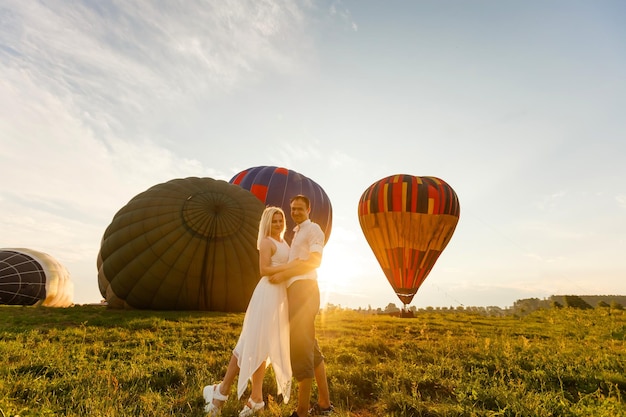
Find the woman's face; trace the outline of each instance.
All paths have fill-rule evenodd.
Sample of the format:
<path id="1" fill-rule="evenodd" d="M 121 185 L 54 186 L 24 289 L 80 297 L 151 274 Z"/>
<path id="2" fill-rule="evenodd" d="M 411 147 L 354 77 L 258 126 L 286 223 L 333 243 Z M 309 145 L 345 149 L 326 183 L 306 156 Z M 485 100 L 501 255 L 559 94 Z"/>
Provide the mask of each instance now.
<path id="1" fill-rule="evenodd" d="M 272 235 L 280 234 L 282 231 L 284 227 L 284 219 L 282 215 L 282 214 L 277 212 L 273 215 L 272 219 L 272 223 L 271 227 Z"/>

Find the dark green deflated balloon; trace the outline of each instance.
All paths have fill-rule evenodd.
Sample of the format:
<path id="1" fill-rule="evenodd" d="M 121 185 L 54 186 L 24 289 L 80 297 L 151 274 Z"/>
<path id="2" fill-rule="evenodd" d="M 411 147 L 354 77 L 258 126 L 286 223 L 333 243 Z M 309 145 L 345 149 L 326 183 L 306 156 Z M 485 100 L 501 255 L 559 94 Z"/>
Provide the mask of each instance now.
<path id="1" fill-rule="evenodd" d="M 251 192 L 222 180 L 192 177 L 159 184 L 134 197 L 129 203 L 117 212 L 104 234 L 97 262 L 99 290 L 110 307 L 164 310 L 200 310 L 234 312 L 244 312 L 259 278 L 258 253 L 256 246 L 258 224 L 265 206 Z"/>

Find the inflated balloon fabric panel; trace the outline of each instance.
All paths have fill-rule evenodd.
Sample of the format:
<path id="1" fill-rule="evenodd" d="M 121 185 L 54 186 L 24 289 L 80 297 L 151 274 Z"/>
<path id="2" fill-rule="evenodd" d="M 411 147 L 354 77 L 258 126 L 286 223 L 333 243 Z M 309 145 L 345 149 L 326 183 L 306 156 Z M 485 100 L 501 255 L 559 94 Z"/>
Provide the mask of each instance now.
<path id="1" fill-rule="evenodd" d="M 244 170 L 234 176 L 229 182 L 240 186 L 256 195 L 258 199 L 266 205 L 276 206 L 282 208 L 286 215 L 287 227 L 285 238 L 289 243 L 293 237 L 293 229 L 295 225 L 290 215 L 290 199 L 299 194 L 305 195 L 310 201 L 310 219 L 319 225 L 324 232 L 327 243 L 332 229 L 332 206 L 328 196 L 321 186 L 311 179 L 297 172 L 282 167 L 268 166 L 259 166 Z"/>
<path id="2" fill-rule="evenodd" d="M 406 304 L 410 303 L 450 240 L 458 222 L 460 209 L 457 195 L 451 187 L 442 180 L 435 177 L 417 177 L 409 175 L 394 175 L 382 179 L 373 184 L 362 194 L 358 208 L 359 221 L 363 232 L 387 279 L 401 301 Z"/>
<path id="3" fill-rule="evenodd" d="M 410 303 L 415 294 L 430 272 L 445 247 L 448 243 L 456 226 L 458 218 L 450 215 L 442 215 L 432 216 L 419 213 L 393 212 L 383 212 L 361 216 L 360 221 L 364 234 L 390 284 L 402 302 L 406 304 Z"/>
<path id="4" fill-rule="evenodd" d="M 258 226 L 264 206 L 252 193 L 225 181 L 192 177 L 159 184 L 136 196 L 117 213 L 104 235 L 98 260 L 98 282 L 100 290 L 111 307 L 178 310 L 244 311 L 259 278 L 257 241 Z"/>
<path id="5" fill-rule="evenodd" d="M 25 254 L 9 250 L 0 250 L 0 304 L 11 305 L 32 305 L 46 298 L 46 294 L 45 286 L 46 280 L 45 272 L 41 264 L 31 257 Z"/>
<path id="6" fill-rule="evenodd" d="M 381 180 L 369 187 L 361 197 L 359 205 L 359 215 L 363 214 L 381 212 L 403 212 L 433 214 L 448 214 L 458 218 L 460 214 L 460 208 L 457 195 L 447 183 L 435 177 L 418 177 L 407 175 L 394 175 Z"/>

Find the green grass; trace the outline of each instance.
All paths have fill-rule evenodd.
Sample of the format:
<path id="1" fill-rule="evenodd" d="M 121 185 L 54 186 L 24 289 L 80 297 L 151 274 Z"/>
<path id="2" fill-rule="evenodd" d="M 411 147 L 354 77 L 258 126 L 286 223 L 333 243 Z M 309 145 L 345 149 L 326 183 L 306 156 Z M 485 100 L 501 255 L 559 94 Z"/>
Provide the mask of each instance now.
<path id="1" fill-rule="evenodd" d="M 414 319 L 367 315 L 352 311 L 332 310 L 318 316 L 318 340 L 326 357 L 331 396 L 340 416 L 626 416 L 626 312 L 606 309 L 580 310 L 566 308 L 539 311 L 523 317 L 485 317 L 466 312 L 419 312 Z M 97 306 L 81 306 L 65 309 L 0 306 L 0 416 L 203 416 L 202 387 L 222 377 L 239 333 L 244 315 L 203 312 L 116 311 Z M 287 405 L 278 402 L 272 371 L 266 375 L 264 389 L 268 406 L 259 416 L 287 416 L 293 411 L 295 399 Z M 236 416 L 242 405 L 232 394 L 224 409 L 223 416 Z"/>

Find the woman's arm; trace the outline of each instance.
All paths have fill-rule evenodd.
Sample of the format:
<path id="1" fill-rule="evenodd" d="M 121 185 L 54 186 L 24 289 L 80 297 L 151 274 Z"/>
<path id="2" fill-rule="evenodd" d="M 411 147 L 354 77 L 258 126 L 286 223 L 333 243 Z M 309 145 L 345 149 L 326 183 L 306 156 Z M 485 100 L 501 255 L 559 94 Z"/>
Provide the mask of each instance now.
<path id="1" fill-rule="evenodd" d="M 261 241 L 259 249 L 259 267 L 261 276 L 270 276 L 277 273 L 281 272 L 288 268 L 291 263 L 287 264 L 272 266 L 272 261 L 271 259 L 277 248 L 274 242 L 270 239 L 266 237 Z"/>

